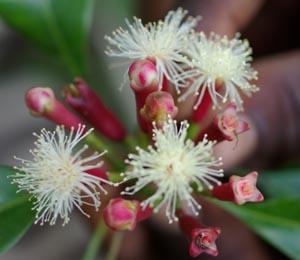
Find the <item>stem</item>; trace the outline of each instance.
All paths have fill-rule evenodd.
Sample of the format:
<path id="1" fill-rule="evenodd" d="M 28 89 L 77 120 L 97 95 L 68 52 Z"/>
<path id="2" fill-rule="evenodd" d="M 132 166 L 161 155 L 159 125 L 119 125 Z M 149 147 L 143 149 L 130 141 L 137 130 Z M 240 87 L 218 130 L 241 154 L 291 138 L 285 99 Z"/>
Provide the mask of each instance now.
<path id="1" fill-rule="evenodd" d="M 137 145 L 137 139 L 136 141 L 135 137 L 131 136 L 127 136 L 125 140 L 124 139 L 124 144 L 125 144 L 129 152 L 130 151 L 134 151 Z"/>
<path id="2" fill-rule="evenodd" d="M 124 166 L 121 160 L 118 159 L 115 152 L 114 153 L 114 148 L 110 145 L 106 143 L 103 142 L 99 137 L 92 133 L 85 138 L 85 142 L 91 146 L 89 147 L 91 147 L 96 150 L 102 152 L 106 150 L 105 157 L 112 166 L 117 170 L 123 170 Z"/>
<path id="3" fill-rule="evenodd" d="M 104 238 L 107 231 L 107 228 L 103 220 L 101 219 L 100 219 L 90 241 L 82 258 L 82 260 L 94 260 L 97 254 L 102 241 Z"/>
<path id="4" fill-rule="evenodd" d="M 124 236 L 124 232 L 118 232 L 116 233 L 115 233 L 112 239 L 111 245 L 108 253 L 106 257 L 106 260 L 115 260 L 117 257 L 120 250 L 122 240 Z"/>

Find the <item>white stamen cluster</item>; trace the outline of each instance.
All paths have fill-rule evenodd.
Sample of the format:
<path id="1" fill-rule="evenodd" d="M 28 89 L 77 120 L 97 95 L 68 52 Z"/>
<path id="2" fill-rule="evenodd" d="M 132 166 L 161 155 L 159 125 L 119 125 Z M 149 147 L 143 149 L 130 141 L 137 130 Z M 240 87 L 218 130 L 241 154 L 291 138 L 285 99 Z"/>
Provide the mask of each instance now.
<path id="1" fill-rule="evenodd" d="M 258 87 L 250 83 L 249 81 L 257 79 L 257 73 L 251 66 L 250 61 L 252 60 L 251 55 L 252 51 L 249 45 L 248 41 L 239 39 L 237 35 L 234 39 L 228 39 L 227 36 L 222 37 L 216 34 L 212 33 L 207 37 L 203 32 L 192 35 L 186 54 L 190 57 L 192 69 L 184 73 L 180 78 L 193 79 L 193 80 L 185 93 L 180 97 L 179 101 L 183 101 L 190 95 L 195 94 L 199 96 L 194 108 L 196 109 L 201 102 L 205 92 L 207 89 L 215 106 L 218 106 L 218 99 L 222 99 L 222 102 L 227 102 L 229 100 L 237 105 L 238 110 L 243 110 L 242 100 L 239 93 L 239 90 L 249 96 L 254 92 L 258 91 Z M 222 89 L 220 89 L 220 84 L 222 85 Z"/>
<path id="2" fill-rule="evenodd" d="M 102 162 L 94 163 L 102 154 L 95 153 L 87 157 L 81 157 L 89 146 L 85 145 L 76 151 L 75 148 L 83 138 L 85 138 L 92 130 L 85 132 L 85 126 L 79 126 L 76 132 L 73 128 L 68 136 L 63 127 L 58 127 L 52 132 L 42 129 L 40 135 L 33 133 L 37 138 L 34 149 L 29 151 L 33 157 L 33 161 L 16 158 L 21 161 L 21 167 L 14 167 L 19 171 L 13 176 L 13 183 L 17 184 L 20 190 L 28 191 L 34 199 L 34 205 L 33 210 L 36 210 L 36 223 L 40 222 L 41 225 L 49 221 L 50 225 L 54 225 L 59 217 L 63 220 L 63 225 L 69 222 L 70 218 L 69 216 L 75 206 L 79 210 L 85 215 L 88 216 L 81 207 L 84 204 L 94 206 L 97 211 L 100 205 L 99 191 L 106 192 L 99 182 L 109 183 L 104 179 L 88 174 L 88 170 L 97 168 L 101 166 Z"/>
<path id="3" fill-rule="evenodd" d="M 129 60 L 136 60 L 149 58 L 155 62 L 158 75 L 159 86 L 161 89 L 164 75 L 171 83 L 173 83 L 177 91 L 179 92 L 180 85 L 183 84 L 183 79 L 179 76 L 184 71 L 182 66 L 183 64 L 187 65 L 188 61 L 183 53 L 186 49 L 188 41 L 188 36 L 197 23 L 199 17 L 195 18 L 189 17 L 185 19 L 187 12 L 180 8 L 175 11 L 170 11 L 165 18 L 164 21 L 160 21 L 143 25 L 141 19 L 135 18 L 132 24 L 126 19 L 128 30 L 120 28 L 113 32 L 113 37 L 106 36 L 105 38 L 109 44 L 106 53 L 108 56 L 125 58 Z"/>
<path id="4" fill-rule="evenodd" d="M 194 184 L 198 191 L 202 191 L 206 186 L 209 190 L 213 187 L 212 183 L 220 185 L 220 182 L 215 178 L 223 176 L 222 169 L 217 169 L 221 164 L 221 158 L 217 159 L 214 158 L 212 149 L 215 142 L 209 141 L 205 138 L 196 145 L 191 140 L 187 139 L 187 130 L 189 126 L 186 121 L 182 121 L 178 130 L 177 122 L 169 118 L 160 130 L 154 124 L 153 136 L 154 146 L 148 146 L 148 151 L 137 148 L 137 154 L 129 154 L 128 160 L 124 161 L 128 164 L 128 170 L 123 174 L 124 181 L 133 180 L 137 180 L 133 186 L 126 187 L 122 194 L 132 195 L 139 191 L 148 185 L 154 184 L 156 188 L 155 193 L 141 203 L 145 209 L 148 205 L 154 208 L 155 213 L 163 206 L 165 206 L 165 213 L 170 223 L 179 219 L 176 216 L 176 209 L 178 201 L 183 202 L 187 202 L 187 204 L 196 215 L 201 207 L 192 195 L 193 190 L 192 185 Z"/>

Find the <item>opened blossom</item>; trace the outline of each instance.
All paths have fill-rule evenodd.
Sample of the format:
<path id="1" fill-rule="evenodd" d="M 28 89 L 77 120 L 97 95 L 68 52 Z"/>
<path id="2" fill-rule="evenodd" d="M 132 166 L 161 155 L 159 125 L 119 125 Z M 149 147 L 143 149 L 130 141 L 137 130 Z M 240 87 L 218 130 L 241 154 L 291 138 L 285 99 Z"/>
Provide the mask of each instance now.
<path id="1" fill-rule="evenodd" d="M 186 121 L 180 123 L 180 128 L 177 127 L 177 122 L 169 118 L 159 130 L 154 124 L 153 135 L 154 145 L 145 150 L 138 148 L 136 154 L 129 154 L 126 162 L 128 165 L 128 170 L 123 174 L 125 182 L 131 180 L 136 180 L 135 184 L 126 187 L 122 194 L 132 195 L 143 189 L 143 188 L 152 184 L 156 185 L 156 191 L 141 203 L 142 208 L 149 206 L 154 208 L 154 212 L 159 212 L 157 211 L 165 205 L 165 213 L 170 223 L 178 220 L 176 213 L 176 207 L 179 202 L 186 203 L 196 216 L 201 206 L 192 196 L 193 191 L 192 184 L 194 183 L 197 191 L 203 191 L 205 188 L 212 189 L 214 184 L 220 185 L 221 183 L 216 179 L 223 176 L 222 170 L 218 168 L 221 166 L 221 159 L 214 158 L 212 148 L 215 142 L 209 141 L 205 138 L 196 145 L 191 140 L 187 139 L 187 130 L 189 126 Z"/>
<path id="2" fill-rule="evenodd" d="M 252 57 L 251 56 L 252 51 L 247 40 L 242 40 L 237 37 L 230 39 L 226 36 L 222 37 L 212 32 L 208 37 L 202 32 L 193 34 L 190 40 L 190 44 L 185 53 L 190 57 L 192 69 L 184 73 L 184 77 L 191 79 L 193 83 L 189 86 L 187 90 L 179 99 L 183 102 L 189 95 L 198 95 L 198 99 L 194 106 L 195 110 L 199 106 L 203 99 L 205 92 L 208 91 L 212 100 L 213 106 L 218 107 L 220 100 L 223 104 L 228 101 L 233 102 L 237 105 L 238 110 L 243 110 L 243 101 L 240 94 L 244 94 L 249 96 L 253 93 L 258 91 L 258 87 L 251 82 L 257 79 L 257 72 L 251 66 Z"/>
<path id="3" fill-rule="evenodd" d="M 126 20 L 127 29 L 119 28 L 113 32 L 112 36 L 107 36 L 104 38 L 108 41 L 108 46 L 106 52 L 107 56 L 122 58 L 129 61 L 144 59 L 151 59 L 155 64 L 158 75 L 158 81 L 159 89 L 162 88 L 164 76 L 169 81 L 173 83 L 176 90 L 179 91 L 182 83 L 182 79 L 179 75 L 184 71 L 183 64 L 188 65 L 188 61 L 184 54 L 188 42 L 187 38 L 192 29 L 196 26 L 198 18 L 189 17 L 185 19 L 187 12 L 179 8 L 175 11 L 170 11 L 163 21 L 154 22 L 144 25 L 140 19 L 134 18 L 132 23 Z"/>
<path id="4" fill-rule="evenodd" d="M 89 215 L 82 210 L 83 204 L 92 206 L 97 210 L 100 205 L 100 192 L 107 193 L 101 183 L 111 184 L 106 179 L 88 173 L 89 170 L 98 169 L 103 163 L 98 161 L 102 154 L 97 153 L 87 156 L 83 156 L 89 146 L 85 145 L 77 150 L 75 150 L 81 140 L 85 138 L 92 130 L 86 131 L 84 126 L 78 126 L 77 130 L 72 129 L 68 136 L 63 127 L 57 127 L 55 131 L 51 132 L 43 129 L 40 134 L 34 134 L 37 138 L 34 149 L 29 151 L 33 155 L 33 160 L 28 160 L 17 158 L 22 164 L 14 169 L 18 171 L 13 177 L 13 183 L 17 184 L 20 190 L 24 190 L 30 193 L 33 198 L 34 209 L 36 212 L 36 218 L 35 223 L 39 223 L 42 225 L 48 221 L 51 226 L 55 224 L 59 218 L 63 220 L 63 226 L 69 222 L 72 210 L 76 208 L 85 215 Z"/>

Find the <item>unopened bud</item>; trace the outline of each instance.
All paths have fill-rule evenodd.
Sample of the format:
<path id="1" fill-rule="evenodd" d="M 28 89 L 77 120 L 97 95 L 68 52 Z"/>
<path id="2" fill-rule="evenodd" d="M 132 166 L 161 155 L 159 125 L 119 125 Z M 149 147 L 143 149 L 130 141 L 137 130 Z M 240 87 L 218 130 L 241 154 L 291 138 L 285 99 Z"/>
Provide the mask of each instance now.
<path id="1" fill-rule="evenodd" d="M 169 117 L 173 118 L 177 115 L 178 110 L 174 102 L 172 95 L 167 92 L 161 91 L 157 91 L 148 95 L 146 99 L 144 107 L 142 108 L 140 112 L 143 118 L 148 122 L 154 122 L 158 125 L 156 126 L 161 126 L 168 118 Z"/>
<path id="2" fill-rule="evenodd" d="M 258 190 L 256 186 L 258 174 L 257 172 L 252 172 L 247 175 L 243 177 L 233 175 L 229 178 L 229 182 L 223 184 L 219 186 L 215 186 L 212 192 L 213 196 L 220 200 L 231 201 L 239 205 L 241 205 L 247 202 L 260 202 L 264 200 L 262 193 Z"/>
<path id="3" fill-rule="evenodd" d="M 129 68 L 128 73 L 130 81 L 130 84 L 131 88 L 137 91 L 154 86 L 156 87 L 158 84 L 158 76 L 155 64 L 151 61 L 147 59 L 143 60 L 138 60 L 132 63 Z"/>
<path id="4" fill-rule="evenodd" d="M 47 88 L 37 87 L 33 87 L 27 91 L 25 97 L 25 101 L 27 106 L 30 110 L 33 115 L 45 117 L 51 121 L 58 125 L 64 125 L 65 127 L 70 129 L 73 128 L 77 129 L 78 125 L 82 125 L 80 118 L 66 109 L 64 105 L 59 101 L 56 98 L 51 88 Z"/>
<path id="5" fill-rule="evenodd" d="M 101 133 L 106 137 L 112 140 L 119 141 L 123 140 L 126 136 L 126 131 L 122 124 L 112 112 L 112 111 L 107 108 L 101 100 L 99 96 L 89 87 L 85 81 L 79 78 L 76 78 L 74 84 L 65 87 L 65 100 L 73 109 L 79 113 L 92 125 Z"/>
<path id="6" fill-rule="evenodd" d="M 203 253 L 206 253 L 213 256 L 218 256 L 218 250 L 215 242 L 221 232 L 220 228 L 214 227 L 206 227 L 202 225 L 199 221 L 191 216 L 187 215 L 183 215 L 179 217 L 179 225 L 181 229 L 188 238 L 190 242 L 189 253 L 191 257 L 196 257 Z"/>
<path id="7" fill-rule="evenodd" d="M 134 200 L 127 200 L 120 198 L 116 198 L 110 200 L 103 213 L 104 220 L 107 226 L 114 230 L 127 230 L 131 231 L 135 229 L 137 223 L 147 218 L 151 215 L 152 211 L 148 210 L 142 210 L 139 202 Z"/>
<path id="8" fill-rule="evenodd" d="M 158 81 L 158 76 L 155 65 L 152 61 L 146 59 L 144 60 L 139 60 L 132 63 L 128 71 L 130 82 L 130 86 L 134 93 L 136 102 L 136 107 L 137 119 L 140 127 L 143 131 L 148 132 L 149 130 L 149 123 L 142 118 L 140 111 L 143 107 L 145 103 L 147 96 L 153 92 L 158 91 L 159 87 L 158 85 L 159 79 Z"/>
<path id="9" fill-rule="evenodd" d="M 25 101 L 27 106 L 30 110 L 32 114 L 37 116 L 42 115 L 45 113 L 50 112 L 54 109 L 55 100 L 55 96 L 51 88 L 33 87 L 27 91 L 25 97 Z"/>

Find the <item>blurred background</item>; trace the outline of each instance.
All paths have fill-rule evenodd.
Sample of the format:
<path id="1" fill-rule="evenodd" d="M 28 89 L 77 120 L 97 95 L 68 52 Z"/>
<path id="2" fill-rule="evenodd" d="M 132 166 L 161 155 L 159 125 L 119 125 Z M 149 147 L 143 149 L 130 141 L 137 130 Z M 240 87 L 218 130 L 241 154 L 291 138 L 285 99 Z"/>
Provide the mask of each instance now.
<path id="1" fill-rule="evenodd" d="M 124 25 L 124 18 L 129 18 L 135 15 L 144 17 L 146 21 L 154 20 L 165 15 L 169 6 L 182 6 L 190 9 L 191 14 L 202 14 L 200 9 L 191 8 L 196 1 L 187 1 L 133 0 L 104 0 L 86 1 L 70 0 L 54 1 L 54 6 L 61 4 L 63 13 L 51 13 L 58 16 L 57 23 L 60 27 L 65 18 L 68 27 L 62 29 L 62 34 L 67 33 L 67 46 L 74 61 L 75 66 L 66 63 L 60 52 L 55 46 L 55 39 L 47 37 L 47 33 L 42 31 L 42 24 L 48 15 L 39 13 L 40 5 L 47 1 L 0 0 L 0 132 L 0 164 L 14 165 L 13 155 L 17 155 L 22 158 L 28 157 L 28 151 L 32 146 L 33 139 L 32 132 L 39 131 L 42 127 L 53 128 L 52 124 L 43 119 L 31 117 L 24 104 L 24 92 L 32 86 L 49 86 L 55 89 L 57 94 L 60 94 L 64 85 L 72 81 L 73 76 L 77 74 L 84 75 L 112 109 L 131 130 L 135 127 L 135 116 L 133 96 L 129 89 L 117 90 L 122 79 L 123 68 L 117 68 L 109 69 L 111 61 L 104 54 L 104 34 L 110 34 L 118 25 Z M 299 48 L 299 17 L 300 11 L 299 0 L 269 0 L 262 3 L 260 9 L 255 17 L 242 31 L 242 36 L 248 38 L 254 50 L 255 57 L 260 57 Z M 63 228 L 61 226 L 45 227 L 33 226 L 30 230 L 15 247 L 0 257 L 1 260 L 17 260 L 21 259 L 40 260 L 53 260 L 80 259 L 90 235 L 90 228 L 86 220 L 74 213 L 69 225 Z M 257 259 L 288 259 L 276 250 L 258 240 L 263 247 L 256 250 L 268 252 L 263 254 L 258 254 Z M 165 249 L 157 248 L 162 251 L 154 254 L 148 259 L 188 259 L 185 251 L 173 258 L 166 258 Z M 160 231 L 155 229 L 150 222 L 149 227 L 158 241 L 169 239 L 168 235 L 158 235 Z M 254 259 L 250 257 L 231 258 L 229 253 L 224 259 Z M 85 46 L 88 51 L 87 57 L 84 52 Z M 70 18 L 79 15 L 78 19 Z M 79 25 L 83 18 L 83 25 Z M 80 32 L 71 34 L 76 30 Z"/>

